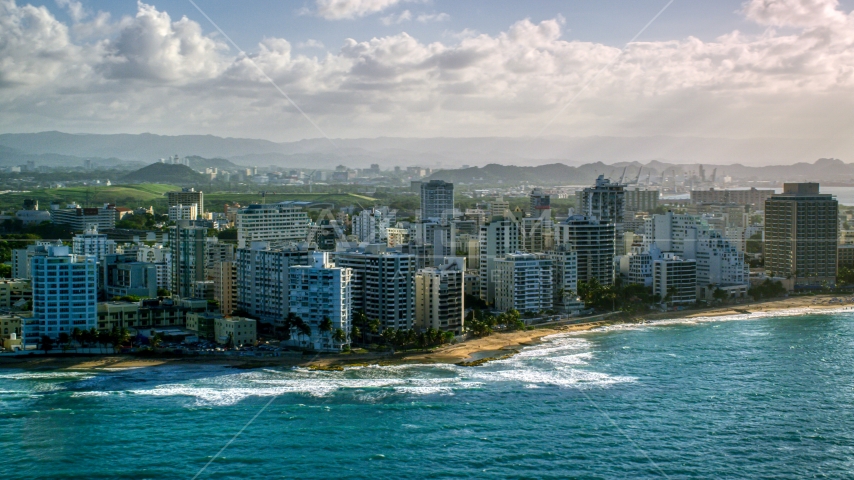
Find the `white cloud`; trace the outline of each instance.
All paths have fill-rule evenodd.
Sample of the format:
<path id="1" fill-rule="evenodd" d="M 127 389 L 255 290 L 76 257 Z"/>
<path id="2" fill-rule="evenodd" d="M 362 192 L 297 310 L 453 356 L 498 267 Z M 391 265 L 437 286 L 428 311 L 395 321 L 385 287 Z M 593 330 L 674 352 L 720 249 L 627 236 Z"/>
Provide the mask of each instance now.
<path id="1" fill-rule="evenodd" d="M 326 49 L 325 45 L 320 41 L 313 39 L 309 39 L 304 42 L 299 42 L 297 45 L 298 48 L 305 49 Z"/>
<path id="2" fill-rule="evenodd" d="M 67 9 L 69 15 L 75 23 L 79 22 L 87 16 L 87 12 L 85 11 L 81 2 L 74 0 L 56 0 L 56 4 L 61 8 Z"/>
<path id="3" fill-rule="evenodd" d="M 742 11 L 746 17 L 763 25 L 778 26 L 809 27 L 822 26 L 834 23 L 842 23 L 846 21 L 846 15 L 839 10 L 839 0 L 751 0 L 744 3 Z"/>
<path id="4" fill-rule="evenodd" d="M 559 118 L 548 132 L 581 135 L 625 134 L 821 136 L 845 123 L 854 97 L 854 21 L 831 1 L 805 0 L 755 1 L 744 5 L 744 16 L 765 26 L 789 26 L 783 34 L 771 28 L 757 37 L 733 32 L 710 42 L 696 39 L 633 43 L 623 54 L 616 48 L 596 43 L 564 40 L 562 18 L 537 23 L 523 19 L 495 36 L 473 32 L 427 44 L 405 33 L 365 40 L 352 39 L 321 56 L 306 56 L 298 49 L 325 48 L 318 42 L 291 43 L 281 38 L 265 38 L 250 57 L 234 56 L 216 36 L 204 35 L 199 24 L 186 18 L 175 20 L 155 7 L 140 3 L 136 17 L 113 21 L 99 12 L 90 22 L 96 41 L 74 42 L 67 26 L 53 17 L 47 9 L 0 0 L 0 130 L 14 130 L 155 131 L 161 133 L 198 133 L 290 139 L 318 135 L 266 81 L 253 61 L 332 136 L 521 135 L 536 133 L 596 72 L 619 56 Z"/>
<path id="5" fill-rule="evenodd" d="M 432 14 L 420 13 L 416 18 L 417 21 L 422 23 L 437 22 L 441 22 L 450 20 L 450 16 L 446 13 L 436 13 Z"/>
<path id="6" fill-rule="evenodd" d="M 332 20 L 351 19 L 377 13 L 398 4 L 401 0 L 315 0 L 317 15 L 328 20 Z"/>
<path id="7" fill-rule="evenodd" d="M 388 26 L 396 24 L 400 24 L 404 22 L 412 20 L 412 14 L 409 10 L 405 10 L 398 14 L 392 14 L 381 18 L 380 20 L 382 24 Z"/>

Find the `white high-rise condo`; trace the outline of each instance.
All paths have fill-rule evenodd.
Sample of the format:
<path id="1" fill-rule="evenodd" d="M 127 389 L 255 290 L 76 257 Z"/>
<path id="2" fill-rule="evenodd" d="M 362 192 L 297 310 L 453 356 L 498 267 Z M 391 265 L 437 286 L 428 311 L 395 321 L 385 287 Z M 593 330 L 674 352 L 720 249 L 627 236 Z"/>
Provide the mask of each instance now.
<path id="1" fill-rule="evenodd" d="M 238 233 L 238 248 L 247 248 L 253 241 L 266 241 L 274 245 L 306 241 L 310 220 L 303 208 L 309 203 L 303 202 L 281 202 L 276 204 L 264 205 L 255 204 L 239 210 L 236 216 L 235 225 Z"/>
<path id="2" fill-rule="evenodd" d="M 47 255 L 38 255 L 31 258 L 31 267 L 33 298 L 33 318 L 25 320 L 23 329 L 24 343 L 33 345 L 38 343 L 43 335 L 56 339 L 61 333 L 71 334 L 75 328 L 86 330 L 97 327 L 97 310 L 98 266 L 94 257 L 71 254 L 66 246 L 47 246 Z"/>
<path id="3" fill-rule="evenodd" d="M 289 267 L 289 294 L 290 312 L 300 318 L 311 327 L 311 335 L 307 338 L 302 338 L 296 328 L 292 330 L 291 341 L 299 345 L 319 351 L 340 351 L 350 343 L 352 299 L 351 288 L 352 269 L 338 267 L 331 261 L 329 252 L 314 252 L 309 260 L 309 265 Z M 325 321 L 329 320 L 328 328 L 323 329 Z"/>

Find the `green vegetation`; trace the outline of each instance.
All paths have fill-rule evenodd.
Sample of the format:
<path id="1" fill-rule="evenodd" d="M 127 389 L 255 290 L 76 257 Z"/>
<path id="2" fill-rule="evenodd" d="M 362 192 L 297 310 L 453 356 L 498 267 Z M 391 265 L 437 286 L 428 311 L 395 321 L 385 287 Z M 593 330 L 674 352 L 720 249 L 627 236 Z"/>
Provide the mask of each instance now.
<path id="1" fill-rule="evenodd" d="M 175 182 L 183 184 L 196 184 L 206 182 L 206 177 L 187 166 L 162 163 L 154 163 L 130 173 L 122 177 L 121 181 L 128 183 L 134 182 L 147 183 Z"/>
<path id="2" fill-rule="evenodd" d="M 749 288 L 748 295 L 752 297 L 756 300 L 773 298 L 782 296 L 786 294 L 786 290 L 780 281 L 771 281 L 770 279 L 766 279 L 762 284 Z"/>
<path id="3" fill-rule="evenodd" d="M 496 317 L 488 312 L 477 310 L 473 310 L 466 322 L 468 332 L 477 337 L 483 337 L 488 336 L 501 326 L 506 331 L 524 330 L 526 326 L 518 311 L 512 309 L 500 314 Z"/>
<path id="4" fill-rule="evenodd" d="M 651 289 L 639 284 L 624 284 L 619 278 L 614 285 L 602 285 L 594 279 L 590 282 L 578 282 L 578 295 L 585 304 L 598 310 L 617 310 L 630 313 L 636 313 L 648 310 L 652 306 L 660 303 L 661 299 L 651 293 Z"/>
<path id="5" fill-rule="evenodd" d="M 25 199 L 34 199 L 39 201 L 41 209 L 47 209 L 52 201 L 59 202 L 63 207 L 67 203 L 77 202 L 82 205 L 100 205 L 106 203 L 110 203 L 131 208 L 143 206 L 158 205 L 165 209 L 166 203 L 165 192 L 180 190 L 179 186 L 166 184 L 141 184 L 137 185 L 78 187 L 47 189 L 40 189 L 22 193 L 12 193 L 0 195 L 0 209 L 15 211 L 21 208 Z"/>

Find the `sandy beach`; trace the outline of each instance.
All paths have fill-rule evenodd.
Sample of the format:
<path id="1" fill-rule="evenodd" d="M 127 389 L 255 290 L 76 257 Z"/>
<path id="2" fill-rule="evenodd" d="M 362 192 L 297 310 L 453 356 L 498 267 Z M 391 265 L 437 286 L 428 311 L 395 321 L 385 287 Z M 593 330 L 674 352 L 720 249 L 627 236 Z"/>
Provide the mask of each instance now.
<path id="1" fill-rule="evenodd" d="M 505 333 L 495 333 L 487 337 L 471 339 L 461 343 L 445 346 L 428 352 L 416 351 L 388 353 L 295 355 L 285 355 L 278 357 L 230 356 L 221 355 L 166 357 L 143 357 L 130 355 L 56 356 L 45 357 L 38 355 L 0 357 L 0 368 L 12 368 L 32 370 L 101 370 L 157 367 L 168 365 L 211 365 L 244 369 L 250 368 L 303 366 L 322 369 L 337 369 L 348 365 L 367 364 L 398 364 L 431 363 L 476 364 L 514 354 L 524 347 L 535 345 L 544 337 L 555 334 L 585 331 L 608 325 L 648 322 L 675 319 L 691 319 L 739 316 L 750 314 L 804 314 L 813 312 L 854 310 L 854 297 L 830 296 L 809 296 L 715 308 L 649 314 L 633 317 L 618 315 L 608 319 L 578 324 L 547 326 L 521 331 Z"/>

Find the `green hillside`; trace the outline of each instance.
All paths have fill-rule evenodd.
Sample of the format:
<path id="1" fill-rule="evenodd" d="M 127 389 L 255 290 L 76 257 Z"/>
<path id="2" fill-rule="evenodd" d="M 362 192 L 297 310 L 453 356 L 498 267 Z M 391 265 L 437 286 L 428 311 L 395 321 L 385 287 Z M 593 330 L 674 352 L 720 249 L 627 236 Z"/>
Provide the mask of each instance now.
<path id="1" fill-rule="evenodd" d="M 0 210 L 16 210 L 22 207 L 24 199 L 35 199 L 39 201 L 40 209 L 47 210 L 52 201 L 57 201 L 63 204 L 73 202 L 82 204 L 95 205 L 106 203 L 113 203 L 120 206 L 134 207 L 156 205 L 166 206 L 165 192 L 180 190 L 180 187 L 174 185 L 154 184 L 141 184 L 137 185 L 130 185 L 79 187 L 75 187 L 51 189 L 42 189 L 24 193 L 10 193 L 0 195 Z"/>
<path id="2" fill-rule="evenodd" d="M 133 183 L 150 183 L 173 182 L 188 185 L 202 183 L 206 181 L 205 176 L 184 165 L 176 165 L 161 163 L 154 163 L 126 175 L 121 180 L 122 182 Z"/>

